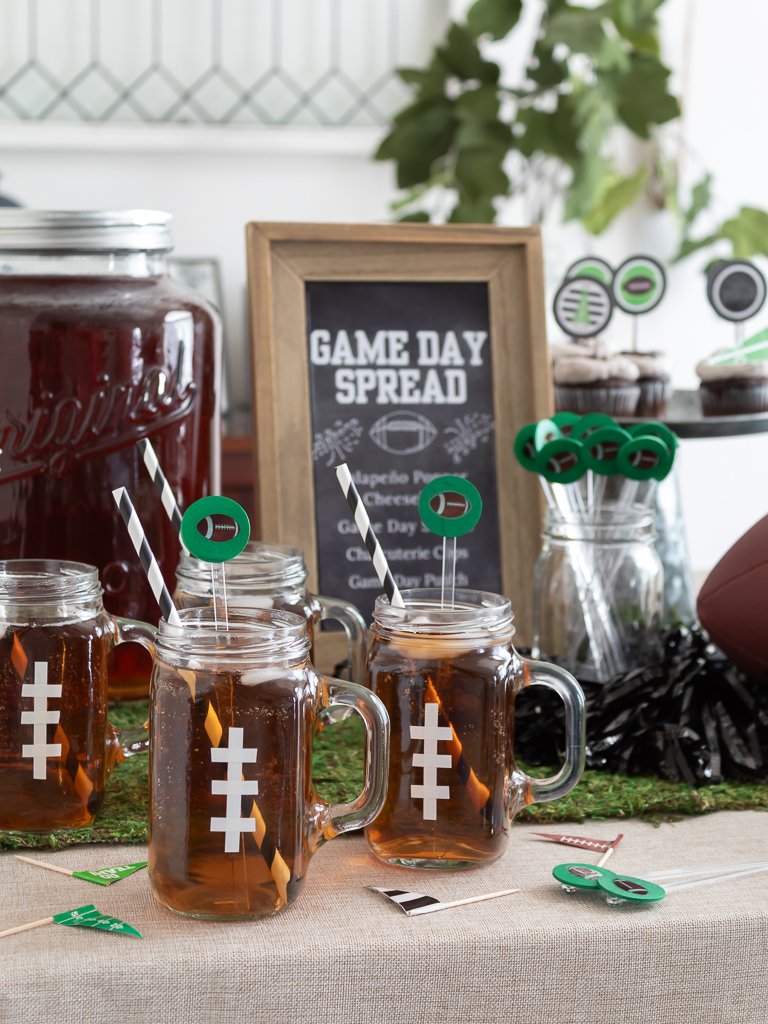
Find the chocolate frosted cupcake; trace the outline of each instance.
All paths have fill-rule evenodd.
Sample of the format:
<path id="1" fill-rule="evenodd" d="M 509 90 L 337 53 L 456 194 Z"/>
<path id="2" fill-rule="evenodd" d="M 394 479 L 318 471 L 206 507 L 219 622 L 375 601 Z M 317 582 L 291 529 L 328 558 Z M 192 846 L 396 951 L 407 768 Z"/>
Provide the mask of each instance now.
<path id="1" fill-rule="evenodd" d="M 602 412 L 613 416 L 634 417 L 641 391 L 637 383 L 639 371 L 635 363 L 621 355 L 604 355 L 600 343 L 593 343 L 593 355 L 588 355 L 584 345 L 553 346 L 553 378 L 556 411 L 569 411 L 582 415 L 592 412 Z"/>
<path id="2" fill-rule="evenodd" d="M 768 360 L 758 360 L 750 362 L 711 365 L 708 359 L 698 364 L 696 371 L 701 381 L 699 389 L 704 416 L 741 415 L 768 411 Z"/>
<path id="3" fill-rule="evenodd" d="M 623 352 L 623 356 L 635 363 L 640 373 L 637 383 L 640 388 L 640 397 L 635 414 L 636 418 L 662 418 L 666 415 L 673 390 L 665 354 L 658 352 Z"/>

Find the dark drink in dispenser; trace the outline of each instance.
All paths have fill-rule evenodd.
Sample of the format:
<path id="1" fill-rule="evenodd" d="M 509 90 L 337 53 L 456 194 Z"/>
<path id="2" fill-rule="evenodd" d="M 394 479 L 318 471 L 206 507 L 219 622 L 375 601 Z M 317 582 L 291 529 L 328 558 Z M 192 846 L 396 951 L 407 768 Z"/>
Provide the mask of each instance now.
<path id="1" fill-rule="evenodd" d="M 219 492 L 218 326 L 215 312 L 199 297 L 165 276 L 165 257 L 171 246 L 168 214 L 145 211 L 118 213 L 57 213 L 22 210 L 0 210 L 0 558 L 55 558 L 83 561 L 98 566 L 107 609 L 114 614 L 156 623 L 158 610 L 112 496 L 113 488 L 127 487 L 170 590 L 181 547 L 136 449 L 136 441 L 149 436 L 181 509 L 206 494 Z M 146 696 L 151 666 L 141 649 L 125 648 L 110 663 L 110 696 Z"/>

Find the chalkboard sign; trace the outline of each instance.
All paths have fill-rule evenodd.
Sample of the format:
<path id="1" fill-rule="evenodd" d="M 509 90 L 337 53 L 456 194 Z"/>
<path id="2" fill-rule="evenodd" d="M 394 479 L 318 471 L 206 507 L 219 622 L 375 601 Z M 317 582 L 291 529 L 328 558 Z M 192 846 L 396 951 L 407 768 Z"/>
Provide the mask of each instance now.
<path id="1" fill-rule="evenodd" d="M 315 505 L 320 592 L 353 602 L 369 621 L 381 586 L 334 473 L 334 466 L 346 461 L 399 588 L 441 586 L 442 539 L 427 530 L 419 520 L 418 497 L 433 478 L 449 474 L 468 478 L 480 491 L 485 511 L 480 525 L 461 539 L 457 549 L 457 586 L 499 592 L 502 587 L 497 502 L 492 369 L 487 285 L 483 283 L 309 282 L 306 286 L 307 332 L 311 387 Z"/>
<path id="2" fill-rule="evenodd" d="M 458 584 L 505 594 L 512 599 L 518 643 L 530 643 L 533 572 L 540 545 L 543 499 L 537 479 L 520 468 L 513 453 L 514 436 L 526 423 L 552 415 L 552 398 L 544 329 L 545 315 L 540 233 L 538 228 L 512 229 L 481 225 L 387 225 L 249 224 L 247 230 L 256 503 L 252 536 L 293 545 L 304 551 L 312 591 L 353 601 L 368 619 L 381 588 L 336 478 L 334 466 L 347 462 L 400 587 L 440 585 L 442 538 L 421 529 L 417 498 L 429 480 L 440 475 L 465 476 L 482 493 L 483 515 L 476 529 L 458 540 Z"/>

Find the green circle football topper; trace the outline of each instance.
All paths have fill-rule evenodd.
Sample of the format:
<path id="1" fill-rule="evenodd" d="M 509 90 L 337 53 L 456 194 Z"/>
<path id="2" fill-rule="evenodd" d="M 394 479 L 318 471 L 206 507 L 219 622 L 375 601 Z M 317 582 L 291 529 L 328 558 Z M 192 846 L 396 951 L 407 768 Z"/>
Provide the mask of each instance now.
<path id="1" fill-rule="evenodd" d="M 476 525 L 482 513 L 482 499 L 476 487 L 464 478 L 449 475 L 436 478 L 424 488 L 420 495 L 418 508 L 421 520 L 430 531 L 440 536 L 454 538 L 470 532 Z"/>
<path id="2" fill-rule="evenodd" d="M 242 552 L 250 537 L 250 522 L 244 509 L 236 502 L 224 496 L 207 496 L 193 503 L 183 515 L 181 527 L 181 540 L 192 555 L 203 561 L 216 563 L 230 560 Z"/>
<path id="3" fill-rule="evenodd" d="M 565 274 L 565 280 L 576 277 L 591 277 L 610 287 L 613 281 L 614 273 L 613 268 L 604 260 L 598 257 L 588 257 L 577 260 L 569 267 Z"/>
<path id="4" fill-rule="evenodd" d="M 645 256 L 636 256 L 625 261 L 616 271 L 613 281 L 613 293 L 616 304 L 625 312 L 636 315 L 649 312 L 662 300 L 666 286 L 666 278 L 662 266 L 653 258 Z"/>
<path id="5" fill-rule="evenodd" d="M 553 870 L 553 877 L 562 884 L 573 888 L 584 889 L 597 889 L 599 878 L 612 878 L 616 875 L 608 869 L 590 864 L 574 863 L 567 863 L 556 866 Z"/>

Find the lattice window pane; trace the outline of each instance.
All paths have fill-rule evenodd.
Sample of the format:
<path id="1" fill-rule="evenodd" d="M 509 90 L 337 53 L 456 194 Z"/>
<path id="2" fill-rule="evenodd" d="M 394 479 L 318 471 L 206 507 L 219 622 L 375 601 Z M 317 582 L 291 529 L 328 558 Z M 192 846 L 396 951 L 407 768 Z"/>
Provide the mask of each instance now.
<path id="1" fill-rule="evenodd" d="M 405 99 L 406 91 L 395 75 L 395 67 L 422 63 L 445 24 L 447 0 L 0 0 L 0 119 L 340 125 L 349 124 L 384 124 Z"/>

